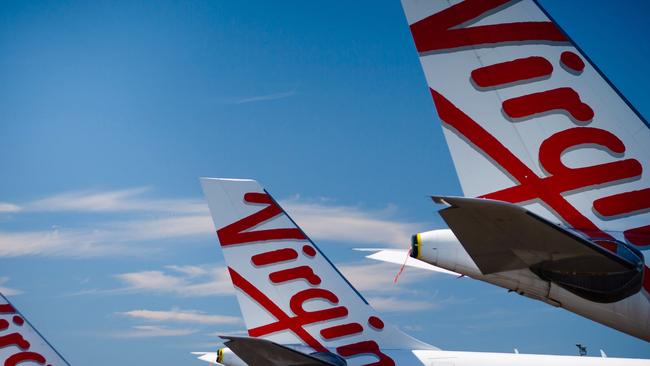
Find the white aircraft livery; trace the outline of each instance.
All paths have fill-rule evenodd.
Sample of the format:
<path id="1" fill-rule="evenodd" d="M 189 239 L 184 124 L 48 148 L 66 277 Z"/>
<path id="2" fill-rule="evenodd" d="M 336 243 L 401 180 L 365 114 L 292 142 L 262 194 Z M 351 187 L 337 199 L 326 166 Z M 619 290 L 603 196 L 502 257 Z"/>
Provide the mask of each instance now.
<path id="1" fill-rule="evenodd" d="M 36 365 L 59 366 L 70 366 L 57 351 L 56 351 L 9 301 L 6 297 L 0 293 L 0 365 L 9 366 L 27 366 Z"/>
<path id="2" fill-rule="evenodd" d="M 559 306 L 650 342 L 650 252 L 650 128 L 642 117 L 535 1 L 479 0 L 403 0 L 403 5 L 421 63 L 465 197 L 434 197 L 434 201 L 449 205 L 439 212 L 451 229 L 418 234 L 413 239 L 413 256 L 434 265 L 504 287 L 526 296 Z"/>
<path id="3" fill-rule="evenodd" d="M 461 352 L 444 351 L 408 336 L 386 321 L 376 312 L 269 194 L 255 180 L 202 178 L 201 183 L 210 211 L 248 333 L 248 337 L 223 335 L 226 347 L 214 352 L 197 352 L 198 358 L 213 364 L 230 366 L 287 365 L 340 366 L 344 365 L 393 366 L 452 364 L 458 365 L 503 366 L 522 364 L 537 366 L 558 365 L 640 365 L 650 366 L 650 360 L 562 356 Z"/>

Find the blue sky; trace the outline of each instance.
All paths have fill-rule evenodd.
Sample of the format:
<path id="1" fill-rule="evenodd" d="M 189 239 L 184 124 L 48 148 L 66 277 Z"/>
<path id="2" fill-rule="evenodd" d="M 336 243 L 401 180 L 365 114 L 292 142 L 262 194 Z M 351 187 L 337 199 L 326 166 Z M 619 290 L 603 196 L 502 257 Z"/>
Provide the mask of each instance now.
<path id="1" fill-rule="evenodd" d="M 0 5 L 0 167 L 4 173 L 0 183 L 0 287 L 74 365 L 138 364 L 143 365 L 199 364 L 188 352 L 215 349 L 219 341 L 215 333 L 237 332 L 243 328 L 197 181 L 200 176 L 255 178 L 267 187 L 360 289 L 393 322 L 415 336 L 444 349 L 511 352 L 575 354 L 575 343 L 586 344 L 594 356 L 603 347 L 610 356 L 650 357 L 648 344 L 568 313 L 482 283 L 407 270 L 396 287 L 390 283 L 398 268 L 368 261 L 351 247 L 407 246 L 411 232 L 444 226 L 426 195 L 461 193 L 399 2 L 303 2 L 149 1 L 45 2 L 3 1 Z M 540 1 L 643 115 L 649 116 L 647 59 L 650 55 L 648 5 L 638 1 Z M 323 227 L 326 220 L 337 220 L 341 225 Z"/>

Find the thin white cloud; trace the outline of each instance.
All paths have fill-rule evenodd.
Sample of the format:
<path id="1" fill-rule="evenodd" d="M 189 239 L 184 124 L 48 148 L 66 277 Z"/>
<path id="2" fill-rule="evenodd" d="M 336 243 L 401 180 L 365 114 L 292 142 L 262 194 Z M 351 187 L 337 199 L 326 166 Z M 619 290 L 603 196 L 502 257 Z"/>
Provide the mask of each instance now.
<path id="1" fill-rule="evenodd" d="M 190 277 L 194 277 L 201 276 L 207 274 L 210 270 L 206 266 L 188 265 L 181 266 L 177 265 L 167 265 L 166 268 L 186 275 Z"/>
<path id="2" fill-rule="evenodd" d="M 0 202 L 0 213 L 8 213 L 17 212 L 21 210 L 21 207 L 17 205 L 9 203 L 4 202 Z"/>
<path id="3" fill-rule="evenodd" d="M 38 212 L 48 211 L 61 212 L 71 211 L 76 212 L 114 212 L 137 211 L 162 212 L 185 213 L 207 213 L 207 207 L 201 200 L 181 199 L 154 199 L 142 197 L 149 189 L 145 187 L 140 187 L 121 190 L 97 191 L 78 191 L 62 193 L 23 204 L 22 206 L 25 211 Z"/>
<path id="4" fill-rule="evenodd" d="M 202 200 L 188 199 L 154 199 L 145 197 L 146 188 L 132 188 L 120 190 L 68 192 L 14 206 L 21 215 L 37 212 L 47 212 L 51 215 L 68 212 L 107 213 L 129 213 L 136 216 L 127 221 L 116 221 L 113 214 L 110 219 L 103 215 L 86 217 L 98 219 L 94 222 L 86 222 L 83 227 L 59 227 L 49 230 L 17 231 L 0 231 L 0 257 L 31 255 L 81 257 L 115 255 L 131 255 L 163 249 L 162 240 L 196 237 L 212 238 L 214 230 L 206 205 Z M 389 208 L 382 210 L 365 210 L 355 206 L 335 205 L 300 201 L 294 198 L 281 203 L 303 229 L 315 240 L 328 240 L 351 244 L 405 247 L 411 234 L 422 229 L 423 225 L 394 220 L 395 211 Z"/>
<path id="5" fill-rule="evenodd" d="M 226 101 L 226 103 L 231 104 L 244 104 L 265 101 L 269 101 L 282 99 L 290 97 L 296 94 L 296 90 L 290 90 L 290 91 L 274 93 L 254 96 L 241 98 L 233 99 Z"/>
<path id="6" fill-rule="evenodd" d="M 359 291 L 378 292 L 384 293 L 393 292 L 402 292 L 409 291 L 413 284 L 425 282 L 432 276 L 431 272 L 420 271 L 405 269 L 399 278 L 397 283 L 394 282 L 395 277 L 400 269 L 400 267 L 396 265 L 388 263 L 368 263 L 365 261 L 337 265 L 337 267 L 343 274 Z"/>
<path id="7" fill-rule="evenodd" d="M 209 265 L 204 266 L 171 266 L 167 267 L 168 271 L 143 271 L 126 273 L 115 275 L 125 286 L 117 291 L 127 292 L 136 291 L 140 292 L 144 291 L 158 293 L 164 293 L 187 297 L 219 296 L 230 295 L 235 293 L 225 266 Z"/>
<path id="8" fill-rule="evenodd" d="M 162 311 L 141 309 L 139 310 L 135 310 L 117 313 L 119 315 L 126 316 L 132 318 L 158 322 L 166 322 L 193 323 L 209 325 L 239 324 L 242 322 L 241 318 L 232 316 L 218 315 L 214 315 L 208 314 L 194 310 L 184 310 L 174 309 L 167 311 Z"/>
<path id="9" fill-rule="evenodd" d="M 118 223 L 114 226 L 118 227 L 121 232 L 121 238 L 125 241 L 134 242 L 196 236 L 202 235 L 208 238 L 213 238 L 214 228 L 212 221 L 209 215 L 200 215 L 178 216 L 165 218 L 149 219 Z"/>
<path id="10" fill-rule="evenodd" d="M 5 286 L 5 284 L 9 281 L 9 277 L 0 277 L 0 293 L 1 293 L 6 296 L 11 296 L 21 294 L 23 293 L 23 291 Z"/>
<path id="11" fill-rule="evenodd" d="M 248 330 L 242 329 L 238 329 L 240 330 L 220 331 L 212 332 L 205 335 L 210 336 L 214 336 L 219 337 L 223 335 L 238 336 L 247 336 L 249 335 Z"/>
<path id="12" fill-rule="evenodd" d="M 114 338 L 140 338 L 163 337 L 172 337 L 185 336 L 197 333 L 198 329 L 184 328 L 170 328 L 165 326 L 145 325 L 141 325 L 137 326 L 133 326 L 129 331 L 114 332 L 111 336 Z"/>
<path id="13" fill-rule="evenodd" d="M 29 255 L 81 257 L 116 255 L 130 255 L 147 252 L 155 251 L 157 247 L 147 246 L 134 246 L 133 243 L 172 239 L 204 236 L 208 237 L 213 231 L 210 218 L 205 215 L 191 215 L 174 217 L 147 219 L 137 219 L 127 222 L 120 222 L 98 223 L 89 228 L 55 228 L 50 230 L 14 232 L 0 231 L 0 257 L 11 257 Z"/>
<path id="14" fill-rule="evenodd" d="M 384 312 L 409 312 L 429 310 L 437 308 L 438 306 L 435 302 L 418 300 L 408 300 L 403 298 L 391 297 L 371 297 L 366 300 L 377 310 Z"/>
<path id="15" fill-rule="evenodd" d="M 0 232 L 0 257 L 11 257 L 27 255 L 44 255 L 48 256 L 52 255 L 78 257 L 79 256 L 95 256 L 120 253 L 123 248 L 116 243 L 112 246 L 103 246 L 98 244 L 111 238 L 111 233 L 105 231 L 95 230 L 64 230 L 54 229 L 49 231 L 13 232 Z"/>
<path id="16" fill-rule="evenodd" d="M 427 295 L 420 290 L 433 278 L 432 272 L 421 271 L 405 268 L 396 284 L 393 280 L 400 269 L 398 265 L 387 263 L 369 263 L 363 262 L 346 263 L 337 266 L 347 279 L 352 283 L 355 288 L 363 293 L 370 304 L 377 310 L 383 312 L 410 312 L 431 310 L 456 301 L 455 299 L 439 299 L 435 297 L 423 299 Z"/>
<path id="17" fill-rule="evenodd" d="M 160 290 L 171 291 L 175 288 L 181 287 L 187 283 L 181 278 L 168 275 L 160 271 L 142 271 L 140 272 L 133 272 L 116 275 L 117 278 L 129 285 L 127 288 L 142 290 Z"/>
<path id="18" fill-rule="evenodd" d="M 424 225 L 400 221 L 390 218 L 394 210 L 389 209 L 379 210 L 364 210 L 356 206 L 325 205 L 318 203 L 304 203 L 294 199 L 282 202 L 283 206 L 312 239 L 319 240 L 329 240 L 354 244 L 365 244 L 377 246 L 388 246 L 403 248 L 408 246 L 411 235 L 422 230 Z"/>
<path id="19" fill-rule="evenodd" d="M 86 227 L 56 227 L 50 230 L 16 231 L 0 231 L 0 257 L 31 255 L 81 257 L 113 255 L 130 255 L 138 252 L 138 246 L 130 245 L 134 243 L 212 234 L 213 229 L 206 205 L 202 200 L 192 199 L 161 199 L 144 197 L 149 189 L 141 187 L 120 190 L 67 192 L 17 205 L 0 203 L 0 213 L 10 211 L 26 214 L 33 212 L 48 212 L 52 215 L 68 212 L 109 213 L 122 213 L 131 212 L 140 213 L 141 217 L 136 217 L 128 221 L 107 220 L 105 216 Z M 157 248 L 147 247 L 140 247 L 140 251 L 151 251 Z M 7 207 L 3 212 L 2 207 Z"/>

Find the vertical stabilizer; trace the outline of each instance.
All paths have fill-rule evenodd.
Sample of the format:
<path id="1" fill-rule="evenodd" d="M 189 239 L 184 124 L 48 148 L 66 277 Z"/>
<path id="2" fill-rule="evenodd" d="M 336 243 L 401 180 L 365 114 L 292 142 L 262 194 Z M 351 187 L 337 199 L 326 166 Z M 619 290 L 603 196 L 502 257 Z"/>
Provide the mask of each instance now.
<path id="1" fill-rule="evenodd" d="M 536 2 L 532 0 L 511 1 L 503 0 L 403 0 L 403 5 L 425 76 L 447 140 L 464 194 L 469 197 L 484 197 L 519 204 L 547 219 L 581 231 L 591 236 L 608 239 L 612 236 L 639 246 L 650 246 L 650 149 L 650 129 L 643 118 Z"/>
<path id="2" fill-rule="evenodd" d="M 0 364 L 5 366 L 28 365 L 69 366 L 69 364 L 44 338 L 27 320 L 9 301 L 4 295 L 0 294 Z"/>
<path id="3" fill-rule="evenodd" d="M 381 317 L 354 288 L 266 191 L 255 180 L 243 180 L 203 178 L 201 181 L 233 284 L 237 290 L 238 301 L 250 336 L 262 338 L 284 345 L 306 345 L 318 352 L 332 350 L 342 357 L 352 359 L 353 364 L 394 365 L 389 350 L 429 349 L 433 348 L 403 333 L 393 326 L 383 321 Z"/>
<path id="4" fill-rule="evenodd" d="M 650 130 L 647 122 L 609 81 L 535 0 L 401 0 L 419 57 L 465 196 L 489 198 L 521 205 L 550 221 L 580 232 L 614 252 L 620 249 L 613 239 L 636 246 L 642 250 L 650 249 Z M 650 292 L 650 274 L 646 274 L 643 286 Z M 645 254 L 647 273 L 650 256 Z"/>

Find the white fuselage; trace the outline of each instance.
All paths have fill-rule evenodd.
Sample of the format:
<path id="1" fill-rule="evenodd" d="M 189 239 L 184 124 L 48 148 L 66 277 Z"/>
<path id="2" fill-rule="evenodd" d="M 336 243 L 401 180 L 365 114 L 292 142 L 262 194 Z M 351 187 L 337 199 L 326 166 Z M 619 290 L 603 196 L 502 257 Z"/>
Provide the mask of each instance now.
<path id="1" fill-rule="evenodd" d="M 557 306 L 626 333 L 650 342 L 650 300 L 644 290 L 617 302 L 607 303 L 598 303 L 580 297 L 551 282 L 543 280 L 528 269 L 507 271 L 486 275 L 482 273 L 450 229 L 431 231 L 419 234 L 421 242 L 418 257 L 421 261 L 514 291 L 519 294 Z"/>
<path id="2" fill-rule="evenodd" d="M 610 358 L 582 357 L 574 356 L 541 355 L 531 354 L 515 354 L 472 352 L 438 351 L 430 351 L 412 351 L 421 362 L 422 365 L 431 366 L 502 366 L 515 365 L 538 366 L 561 366 L 565 365 L 578 366 L 582 365 L 597 366 L 601 365 L 605 366 L 622 365 L 650 365 L 650 360 L 634 359 Z"/>
<path id="3" fill-rule="evenodd" d="M 534 366 L 650 366 L 650 360 L 636 359 L 610 358 L 546 355 L 473 352 L 464 352 L 433 350 L 391 350 L 390 353 L 396 365 L 403 366 L 508 366 L 522 365 Z M 223 348 L 221 363 L 216 363 L 217 353 L 208 353 L 200 358 L 213 364 L 221 364 L 227 366 L 246 366 L 246 364 L 227 348 Z M 347 360 L 348 365 L 359 365 L 368 364 L 373 359 L 362 357 Z M 305 347 L 294 347 L 300 351 L 308 354 L 312 350 Z"/>

